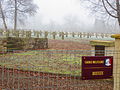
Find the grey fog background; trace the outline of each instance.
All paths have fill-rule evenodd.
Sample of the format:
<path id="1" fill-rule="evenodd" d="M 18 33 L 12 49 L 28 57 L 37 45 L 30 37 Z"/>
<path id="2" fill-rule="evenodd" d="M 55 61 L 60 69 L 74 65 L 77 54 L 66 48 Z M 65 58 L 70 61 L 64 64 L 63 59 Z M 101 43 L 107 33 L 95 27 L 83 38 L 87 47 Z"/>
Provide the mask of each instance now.
<path id="1" fill-rule="evenodd" d="M 118 32 L 119 27 L 118 29 L 117 21 L 113 20 L 107 21 L 107 22 L 101 19 L 99 19 L 89 12 L 92 12 L 86 8 L 84 4 L 79 1 L 81 0 L 34 0 L 34 4 L 35 3 L 37 4 L 39 8 L 37 14 L 33 17 L 29 17 L 31 18 L 26 19 L 26 24 L 24 25 L 20 25 L 20 23 L 18 28 L 23 29 L 40 30 L 57 31 L 66 31 L 73 32 L 71 31 L 78 32 L 100 32 L 111 33 Z M 112 23 L 107 23 L 110 22 Z"/>

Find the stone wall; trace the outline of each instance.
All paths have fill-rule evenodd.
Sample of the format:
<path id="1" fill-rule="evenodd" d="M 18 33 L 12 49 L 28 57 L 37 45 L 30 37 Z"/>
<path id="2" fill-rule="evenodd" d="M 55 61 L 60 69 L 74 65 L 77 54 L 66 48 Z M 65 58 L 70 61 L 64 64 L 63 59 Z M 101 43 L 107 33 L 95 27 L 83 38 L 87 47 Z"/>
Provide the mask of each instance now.
<path id="1" fill-rule="evenodd" d="M 46 38 L 25 38 L 23 39 L 24 41 L 25 46 L 24 44 L 24 50 L 35 50 L 44 49 L 48 49 L 48 39 Z"/>
<path id="2" fill-rule="evenodd" d="M 7 49 L 7 51 L 12 52 L 10 51 L 17 50 L 23 50 L 24 49 L 24 45 L 25 45 L 23 40 L 21 39 L 23 38 L 11 37 L 7 37 L 6 39 L 5 37 L 6 43 L 6 45 L 4 45 Z"/>
<path id="3" fill-rule="evenodd" d="M 5 53 L 6 51 L 11 52 L 14 50 L 35 50 L 44 49 L 48 49 L 48 39 L 46 38 L 26 38 L 12 37 L 6 37 L 8 38 L 0 39 L 0 51 L 1 53 Z"/>
<path id="4" fill-rule="evenodd" d="M 115 47 L 105 47 L 105 56 L 115 56 L 113 55 L 114 53 L 110 51 L 114 51 L 115 49 Z M 91 53 L 91 56 L 95 56 L 95 46 L 91 46 L 91 51 L 92 49 Z"/>
<path id="5" fill-rule="evenodd" d="M 7 52 L 7 48 L 5 47 L 6 43 L 4 39 L 0 38 L 0 54 L 5 53 Z"/>
<path id="6" fill-rule="evenodd" d="M 95 47 L 98 46 L 105 46 L 105 56 L 113 56 L 113 53 L 111 51 L 115 50 L 115 42 L 114 41 L 110 41 L 98 40 L 91 40 L 90 43 L 92 52 L 91 53 L 92 56 L 95 56 Z M 110 52 L 111 52 L 111 53 L 110 54 Z"/>
<path id="7" fill-rule="evenodd" d="M 33 49 L 47 49 L 48 47 L 48 39 L 46 38 L 35 38 L 33 44 Z"/>

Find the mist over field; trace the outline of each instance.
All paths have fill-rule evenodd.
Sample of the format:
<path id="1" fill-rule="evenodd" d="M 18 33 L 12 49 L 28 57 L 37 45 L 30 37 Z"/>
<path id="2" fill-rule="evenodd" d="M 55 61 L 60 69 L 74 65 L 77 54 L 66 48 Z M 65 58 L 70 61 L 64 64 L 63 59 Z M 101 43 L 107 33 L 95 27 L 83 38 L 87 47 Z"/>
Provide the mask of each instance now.
<path id="1" fill-rule="evenodd" d="M 34 30 L 51 31 L 57 31 L 74 32 L 96 32 L 113 33 L 117 33 L 119 31 L 119 27 L 117 21 L 114 19 L 107 20 L 107 21 L 102 18 L 103 19 L 96 17 L 95 16 L 93 12 L 92 14 L 90 9 L 86 7 L 88 3 L 84 3 L 79 0 L 34 0 L 34 3 L 38 6 L 37 13 L 36 12 L 35 16 L 29 17 L 24 19 L 24 25 L 22 22 L 22 24 L 18 22 L 17 28 L 26 30 L 26 29 L 30 30 Z M 8 27 L 11 28 L 13 27 L 13 22 L 8 21 Z M 2 23 L 0 23 L 0 28 L 2 28 L 4 27 Z M 1 22 L 3 21 L 1 20 L 0 20 Z"/>
<path id="2" fill-rule="evenodd" d="M 78 0 L 45 0 L 34 0 L 34 1 L 39 7 L 39 9 L 35 17 L 31 17 L 27 22 L 28 24 L 24 27 L 25 26 L 21 27 L 20 25 L 20 28 L 24 28 L 31 29 L 39 30 L 58 31 L 79 32 L 98 32 L 113 33 L 118 32 L 118 26 L 115 20 L 109 21 L 112 22 L 114 23 L 109 23 L 108 24 L 109 20 L 107 21 L 103 20 L 99 18 L 96 18 L 93 14 L 92 16 L 91 11 L 81 5 L 84 5 Z"/>

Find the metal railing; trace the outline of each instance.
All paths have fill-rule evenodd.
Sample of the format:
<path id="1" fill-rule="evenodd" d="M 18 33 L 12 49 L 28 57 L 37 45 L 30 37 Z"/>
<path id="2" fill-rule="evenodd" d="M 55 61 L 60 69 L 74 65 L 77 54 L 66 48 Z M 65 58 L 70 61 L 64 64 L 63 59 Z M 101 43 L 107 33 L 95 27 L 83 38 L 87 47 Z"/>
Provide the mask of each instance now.
<path id="1" fill-rule="evenodd" d="M 81 80 L 81 68 L 82 56 L 91 56 L 96 52 L 92 50 L 29 50 L 27 51 L 21 51 L 9 52 L 5 54 L 1 54 L 0 57 L 0 89 L 7 90 L 113 90 L 113 79 L 91 80 Z M 120 53 L 120 52 L 116 52 L 113 50 L 109 50 L 105 51 L 105 54 L 109 56 L 114 56 L 114 54 Z"/>

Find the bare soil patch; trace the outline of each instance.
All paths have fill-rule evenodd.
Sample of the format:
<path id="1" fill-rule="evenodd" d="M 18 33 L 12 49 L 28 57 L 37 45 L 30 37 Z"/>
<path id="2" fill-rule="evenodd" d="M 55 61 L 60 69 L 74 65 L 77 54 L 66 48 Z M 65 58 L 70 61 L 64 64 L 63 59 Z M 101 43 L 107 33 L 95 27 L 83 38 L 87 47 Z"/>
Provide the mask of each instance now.
<path id="1" fill-rule="evenodd" d="M 90 50 L 91 48 L 90 43 L 89 45 L 89 40 L 85 40 L 75 41 L 61 40 L 49 40 L 48 44 L 49 42 L 49 49 L 58 49 L 71 50 Z"/>

